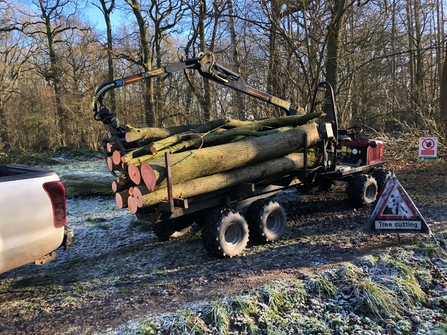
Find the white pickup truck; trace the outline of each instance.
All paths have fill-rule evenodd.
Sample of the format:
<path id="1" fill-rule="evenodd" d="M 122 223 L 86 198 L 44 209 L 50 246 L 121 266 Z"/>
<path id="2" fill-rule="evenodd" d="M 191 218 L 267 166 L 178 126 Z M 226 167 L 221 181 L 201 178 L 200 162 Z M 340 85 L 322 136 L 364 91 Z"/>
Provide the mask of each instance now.
<path id="1" fill-rule="evenodd" d="M 66 202 L 65 189 L 55 172 L 48 170 L 32 167 L 5 165 L 0 165 L 0 274 L 29 263 L 44 264 L 56 258 L 56 249 L 63 246 L 66 250 L 73 244 L 73 231 L 66 226 Z"/>

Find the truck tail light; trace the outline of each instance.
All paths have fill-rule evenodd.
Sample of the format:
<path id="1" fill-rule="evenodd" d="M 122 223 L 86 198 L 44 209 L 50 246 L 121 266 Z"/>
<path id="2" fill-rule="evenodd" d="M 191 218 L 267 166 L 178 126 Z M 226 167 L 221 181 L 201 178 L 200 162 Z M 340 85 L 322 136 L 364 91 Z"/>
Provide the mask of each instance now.
<path id="1" fill-rule="evenodd" d="M 60 181 L 53 181 L 42 184 L 44 189 L 48 195 L 52 204 L 53 211 L 54 227 L 59 228 L 66 226 L 66 196 L 65 189 L 63 185 Z"/>

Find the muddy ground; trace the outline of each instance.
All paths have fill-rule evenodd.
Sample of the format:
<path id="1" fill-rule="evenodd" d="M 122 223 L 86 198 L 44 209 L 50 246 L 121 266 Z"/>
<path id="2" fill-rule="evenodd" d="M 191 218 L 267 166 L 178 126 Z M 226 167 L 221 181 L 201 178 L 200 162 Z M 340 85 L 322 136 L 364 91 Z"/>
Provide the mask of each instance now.
<path id="1" fill-rule="evenodd" d="M 67 253 L 59 252 L 57 260 L 42 266 L 29 265 L 0 275 L 0 334 L 82 334 L 105 333 L 131 320 L 138 320 L 175 311 L 201 301 L 239 294 L 261 287 L 267 283 L 283 278 L 300 278 L 308 272 L 316 272 L 335 267 L 342 262 L 351 262 L 364 255 L 380 253 L 382 249 L 398 245 L 397 234 L 365 234 L 354 253 L 354 248 L 371 214 L 372 208 L 353 209 L 347 202 L 343 184 L 338 184 L 326 193 L 308 195 L 292 192 L 281 195 L 280 200 L 284 205 L 288 218 L 288 229 L 280 241 L 267 245 L 249 244 L 243 255 L 229 259 L 217 259 L 207 255 L 202 245 L 199 231 L 194 231 L 185 238 L 160 242 L 154 235 L 149 226 L 123 210 L 116 210 L 113 198 L 93 198 L 72 199 L 68 200 L 68 224 L 75 230 L 76 244 Z M 432 162 L 408 162 L 396 163 L 396 176 L 415 203 L 430 228 L 436 235 L 447 229 L 447 164 L 442 161 Z M 400 234 L 400 244 L 413 244 L 430 238 L 422 234 Z"/>

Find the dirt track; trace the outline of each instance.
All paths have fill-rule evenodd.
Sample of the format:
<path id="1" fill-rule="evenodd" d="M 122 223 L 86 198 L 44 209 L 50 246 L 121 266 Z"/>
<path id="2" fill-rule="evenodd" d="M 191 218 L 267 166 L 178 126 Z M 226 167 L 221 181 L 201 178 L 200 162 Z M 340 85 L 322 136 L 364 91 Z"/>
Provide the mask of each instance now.
<path id="1" fill-rule="evenodd" d="M 56 261 L 41 267 L 31 265 L 0 275 L 0 334 L 51 334 L 56 328 L 58 334 L 88 334 L 107 331 L 130 320 L 141 319 L 184 308 L 187 304 L 245 292 L 280 278 L 299 278 L 308 272 L 315 272 L 334 267 L 341 262 L 349 262 L 362 255 L 378 253 L 384 248 L 398 244 L 396 235 L 365 235 L 354 254 L 352 249 L 371 213 L 371 207 L 355 211 L 347 204 L 342 185 L 338 185 L 327 193 L 314 195 L 289 194 L 284 205 L 288 216 L 288 229 L 282 241 L 269 245 L 249 245 L 244 255 L 228 259 L 215 259 L 206 254 L 201 243 L 200 234 L 196 232 L 181 240 L 159 242 L 150 230 L 131 215 L 115 210 L 113 199 L 95 198 L 69 201 L 69 224 L 74 228 L 77 239 L 75 246 L 67 253 L 59 255 Z M 402 166 L 397 176 L 416 204 L 433 231 L 445 230 L 447 226 L 446 182 L 447 170 L 441 161 L 431 165 L 419 163 L 413 166 Z M 414 243 L 427 237 L 422 235 L 401 234 L 401 244 Z"/>

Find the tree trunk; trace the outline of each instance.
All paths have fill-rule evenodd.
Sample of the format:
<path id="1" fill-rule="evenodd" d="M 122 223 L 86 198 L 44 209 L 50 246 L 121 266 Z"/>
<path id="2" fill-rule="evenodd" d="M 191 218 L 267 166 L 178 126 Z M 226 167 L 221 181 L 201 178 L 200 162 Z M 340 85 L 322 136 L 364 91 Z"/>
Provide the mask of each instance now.
<path id="1" fill-rule="evenodd" d="M 115 0 L 110 0 L 110 2 L 104 0 L 100 0 L 101 10 L 103 14 L 106 25 L 107 47 L 107 53 L 108 75 L 108 81 L 114 81 L 113 54 L 113 39 L 111 18 L 111 14 L 115 6 Z M 110 110 L 116 110 L 116 95 L 114 90 L 110 90 Z M 106 4 L 109 3 L 109 6 Z"/>
<path id="2" fill-rule="evenodd" d="M 237 38 L 236 27 L 234 16 L 233 0 L 229 0 L 228 3 L 229 21 L 229 25 L 231 40 L 231 45 L 233 56 L 232 58 L 235 70 L 236 73 L 240 74 L 240 68 L 241 68 L 239 59 L 238 46 Z M 237 117 L 241 120 L 246 119 L 246 115 L 244 115 L 244 107 L 242 94 L 239 90 L 235 92 L 235 97 L 237 109 Z"/>
<path id="3" fill-rule="evenodd" d="M 440 85 L 440 114 L 441 120 L 443 127 L 444 133 L 447 134 L 447 47 L 446 49 L 446 53 L 443 65 L 441 82 Z"/>
<path id="4" fill-rule="evenodd" d="M 149 41 L 147 25 L 138 0 L 125 0 L 131 7 L 135 17 L 136 18 L 139 31 L 139 42 L 141 54 L 140 55 L 142 58 L 138 63 L 143 66 L 145 71 L 152 69 L 152 66 L 150 50 L 150 41 Z M 153 84 L 151 80 L 146 80 L 144 83 L 144 95 L 145 116 L 147 125 L 153 127 L 157 122 L 156 118 L 156 114 L 154 105 L 154 101 Z"/>
<path id="5" fill-rule="evenodd" d="M 344 15 L 346 8 L 346 0 L 336 0 L 334 5 L 332 18 L 330 23 L 328 27 L 327 48 L 326 81 L 330 83 L 335 91 L 337 90 L 338 74 L 338 60 L 340 51 L 341 35 L 341 30 L 344 24 Z"/>

